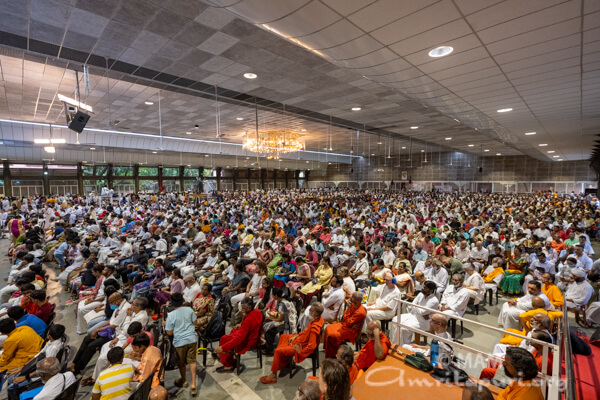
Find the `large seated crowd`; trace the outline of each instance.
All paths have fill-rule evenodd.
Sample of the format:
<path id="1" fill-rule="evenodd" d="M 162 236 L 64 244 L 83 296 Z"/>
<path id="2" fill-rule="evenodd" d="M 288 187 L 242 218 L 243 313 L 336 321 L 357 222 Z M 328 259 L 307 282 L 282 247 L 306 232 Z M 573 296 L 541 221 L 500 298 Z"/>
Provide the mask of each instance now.
<path id="1" fill-rule="evenodd" d="M 225 193 L 211 198 L 182 194 L 29 198 L 3 199 L 0 221 L 11 241 L 11 265 L 0 294 L 1 373 L 10 399 L 27 398 L 51 400 L 77 385 L 93 385 L 92 400 L 125 399 L 144 385 L 152 398 L 165 398 L 164 373 L 172 370 L 180 373 L 174 384 L 197 395 L 197 357 L 219 359 L 218 373 L 243 373 L 242 355 L 255 350 L 260 359 L 272 357 L 270 373 L 259 378 L 262 384 L 284 385 L 277 378 L 298 373 L 304 360 L 312 359 L 314 380 L 309 378 L 299 387 L 299 398 L 350 400 L 352 384 L 377 360 L 384 360 L 393 344 L 434 358 L 432 345 L 423 344 L 410 328 L 428 331 L 444 340 L 434 357 L 452 357 L 456 328 L 452 320 L 471 311 L 478 314 L 487 298 L 488 310 L 498 292 L 510 297 L 500 308 L 498 327 L 537 340 L 533 343 L 508 334 L 489 352 L 503 361 L 491 357 L 479 378 L 493 381 L 501 372 L 514 380 L 498 396 L 507 399 L 542 399 L 541 389 L 534 382 L 538 372 L 552 373 L 552 359 L 542 372 L 542 342 L 555 343 L 557 321 L 571 311 L 582 326 L 600 325 L 599 268 L 591 244 L 600 231 L 598 201 L 592 196 L 548 193 L 526 194 L 409 192 L 308 189 Z M 76 314 L 76 328 L 69 331 L 85 338 L 71 361 L 65 326 L 55 321 L 55 308 L 45 290 L 52 279 L 71 295 L 63 305 Z M 425 308 L 403 306 L 398 327 L 399 299 Z M 325 358 L 318 373 L 320 344 Z"/>

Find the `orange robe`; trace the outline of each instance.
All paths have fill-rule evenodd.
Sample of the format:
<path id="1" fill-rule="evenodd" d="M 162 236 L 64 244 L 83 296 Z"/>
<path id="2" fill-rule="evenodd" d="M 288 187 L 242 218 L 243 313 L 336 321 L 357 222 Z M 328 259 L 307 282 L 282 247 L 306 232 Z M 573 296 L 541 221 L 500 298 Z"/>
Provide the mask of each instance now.
<path id="1" fill-rule="evenodd" d="M 366 310 L 361 304 L 357 307 L 351 307 L 345 310 L 342 322 L 331 324 L 326 327 L 324 338 L 324 343 L 326 358 L 330 358 L 335 357 L 339 347 L 344 341 L 349 340 L 354 343 L 359 329 L 366 316 Z M 351 328 L 356 325 L 355 329 Z"/>
<path id="2" fill-rule="evenodd" d="M 281 370 L 289 364 L 291 358 L 294 357 L 295 362 L 300 363 L 307 357 L 311 355 L 318 345 L 322 328 L 324 324 L 324 320 L 321 316 L 318 320 L 314 320 L 299 334 L 295 338 L 290 344 L 289 341 L 294 335 L 284 334 L 280 335 L 279 343 L 275 351 L 271 371 L 276 372 Z M 301 345 L 301 350 L 298 354 L 293 346 L 296 345 Z"/>
<path id="3" fill-rule="evenodd" d="M 234 353 L 243 354 L 255 345 L 259 339 L 263 318 L 261 311 L 255 309 L 245 316 L 239 329 L 234 328 L 229 334 L 221 337 L 219 344 L 223 351 L 220 355 L 221 362 L 225 367 L 229 368 L 234 366 Z"/>
<path id="4" fill-rule="evenodd" d="M 365 370 L 369 368 L 376 360 L 374 349 L 374 340 L 369 340 L 363 347 L 360 352 L 358 357 L 353 365 L 353 369 L 356 369 L 355 373 L 358 373 L 358 370 Z M 383 332 L 380 335 L 380 340 L 383 347 L 384 353 L 386 356 L 391 346 L 391 344 L 389 340 Z"/>
<path id="5" fill-rule="evenodd" d="M 544 284 L 542 287 L 542 291 L 545 293 L 548 298 L 551 304 L 555 306 L 556 307 L 562 307 L 563 305 L 563 297 L 562 293 L 559 288 L 555 285 L 554 284 L 550 285 Z"/>

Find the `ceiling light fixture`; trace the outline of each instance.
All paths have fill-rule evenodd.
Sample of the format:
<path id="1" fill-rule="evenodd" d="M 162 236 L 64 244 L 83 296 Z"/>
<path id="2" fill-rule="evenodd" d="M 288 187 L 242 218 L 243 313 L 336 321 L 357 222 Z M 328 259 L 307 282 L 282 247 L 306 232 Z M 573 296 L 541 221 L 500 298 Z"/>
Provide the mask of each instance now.
<path id="1" fill-rule="evenodd" d="M 352 107 L 352 109 L 350 110 L 355 111 L 360 111 L 361 109 L 361 107 Z"/>
<path id="2" fill-rule="evenodd" d="M 152 151 L 152 154 L 157 154 L 157 151 Z"/>
<path id="3" fill-rule="evenodd" d="M 241 117 L 240 117 L 235 118 L 239 121 L 241 121 L 245 119 Z"/>
<path id="4" fill-rule="evenodd" d="M 151 101 L 145 101 L 144 104 L 147 105 L 152 105 L 155 104 Z"/>
<path id="5" fill-rule="evenodd" d="M 453 47 L 449 46 L 440 46 L 438 47 L 433 49 L 427 54 L 431 57 L 436 58 L 442 57 L 448 55 L 454 51 Z"/>
<path id="6" fill-rule="evenodd" d="M 474 147 L 474 144 L 469 144 L 468 147 Z"/>
<path id="7" fill-rule="evenodd" d="M 445 138 L 446 141 L 452 140 L 452 138 L 450 137 Z"/>
<path id="8" fill-rule="evenodd" d="M 555 153 L 555 151 L 547 151 L 547 153 L 551 154 Z"/>
<path id="9" fill-rule="evenodd" d="M 211 155 L 207 154 L 206 153 L 205 157 L 209 157 Z"/>
<path id="10" fill-rule="evenodd" d="M 376 143 L 379 145 L 380 145 L 383 143 L 381 142 Z"/>
<path id="11" fill-rule="evenodd" d="M 48 147 L 44 147 L 44 150 L 49 153 L 55 153 L 56 150 L 54 146 L 46 146 Z"/>
<path id="12" fill-rule="evenodd" d="M 539 147 L 544 147 L 548 145 L 544 143 L 543 144 L 539 144 Z"/>
<path id="13" fill-rule="evenodd" d="M 509 112 L 513 110 L 512 108 L 505 108 L 497 110 L 498 113 L 502 113 Z"/>
<path id="14" fill-rule="evenodd" d="M 558 158 L 561 156 L 557 155 L 554 155 L 553 158 Z"/>
<path id="15" fill-rule="evenodd" d="M 257 74 L 253 73 L 245 73 L 243 74 L 244 78 L 249 79 L 255 79 L 257 78 Z"/>
<path id="16" fill-rule="evenodd" d="M 425 150 L 421 150 L 422 153 L 426 151 Z"/>
<path id="17" fill-rule="evenodd" d="M 302 132 L 305 132 L 307 130 L 305 129 L 301 129 Z"/>
<path id="18" fill-rule="evenodd" d="M 528 132 L 524 134 L 527 136 L 535 135 L 537 133 L 535 132 Z"/>
<path id="19" fill-rule="evenodd" d="M 248 138 L 244 144 L 243 148 L 249 151 L 267 156 L 269 158 L 279 159 L 280 155 L 283 154 L 295 152 L 303 150 L 303 145 L 296 139 L 290 137 L 288 133 L 286 138 L 285 131 L 268 131 L 255 138 Z"/>
<path id="20" fill-rule="evenodd" d="M 501 156 L 501 153 L 496 153 L 497 156 Z"/>
<path id="21" fill-rule="evenodd" d="M 94 150 L 97 148 L 94 147 L 90 147 L 90 150 Z"/>
<path id="22" fill-rule="evenodd" d="M 556 161 L 563 161 L 563 159 L 559 159 Z"/>
<path id="23" fill-rule="evenodd" d="M 94 112 L 91 106 L 87 105 L 76 100 L 60 94 L 57 95 L 60 101 L 85 110 L 90 112 Z"/>
<path id="24" fill-rule="evenodd" d="M 191 167 L 191 164 L 187 164 L 187 167 Z"/>
<path id="25" fill-rule="evenodd" d="M 415 130 L 419 128 L 418 126 L 411 126 L 410 129 Z"/>
<path id="26" fill-rule="evenodd" d="M 402 146 L 402 149 L 406 149 L 406 147 L 404 146 Z"/>
<path id="27" fill-rule="evenodd" d="M 485 149 L 484 152 L 489 152 L 490 150 L 489 149 Z"/>
<path id="28" fill-rule="evenodd" d="M 186 135 L 191 135 L 191 132 L 188 131 L 184 133 L 188 134 Z"/>

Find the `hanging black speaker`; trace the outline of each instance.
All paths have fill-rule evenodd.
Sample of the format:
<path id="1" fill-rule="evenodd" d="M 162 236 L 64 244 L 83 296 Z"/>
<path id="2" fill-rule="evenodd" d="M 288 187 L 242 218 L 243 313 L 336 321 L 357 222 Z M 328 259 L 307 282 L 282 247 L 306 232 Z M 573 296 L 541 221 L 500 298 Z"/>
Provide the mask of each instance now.
<path id="1" fill-rule="evenodd" d="M 478 169 L 481 174 L 483 172 L 483 168 L 481 167 L 478 168 Z"/>
<path id="2" fill-rule="evenodd" d="M 89 115 L 84 113 L 80 111 L 77 111 L 70 119 L 68 126 L 68 128 L 76 132 L 81 133 L 86 125 L 90 117 Z"/>

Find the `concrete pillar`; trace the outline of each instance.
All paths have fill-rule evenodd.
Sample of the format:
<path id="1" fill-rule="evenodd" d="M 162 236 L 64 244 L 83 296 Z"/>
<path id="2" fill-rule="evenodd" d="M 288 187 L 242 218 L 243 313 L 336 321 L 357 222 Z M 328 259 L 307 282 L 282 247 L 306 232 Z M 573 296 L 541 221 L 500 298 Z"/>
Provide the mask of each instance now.
<path id="1" fill-rule="evenodd" d="M 3 163 L 3 171 L 4 191 L 4 195 L 7 197 L 12 197 L 13 194 L 12 189 L 12 182 L 11 173 L 8 160 L 4 160 Z"/>
<path id="2" fill-rule="evenodd" d="M 238 174 L 238 168 L 235 168 L 233 171 L 232 186 L 232 190 L 235 191 L 236 191 L 237 188 L 236 185 Z"/>
<path id="3" fill-rule="evenodd" d="M 247 185 L 248 189 L 246 190 L 250 191 L 251 189 L 251 169 L 248 168 L 247 171 Z"/>
<path id="4" fill-rule="evenodd" d="M 185 182 L 184 176 L 185 172 L 185 168 L 184 166 L 180 166 L 179 169 L 179 176 L 180 190 L 181 192 L 185 192 L 184 184 Z"/>
<path id="5" fill-rule="evenodd" d="M 134 165 L 133 168 L 133 173 L 134 187 L 134 191 L 135 193 L 139 193 L 140 189 L 139 170 L 139 166 L 138 165 Z"/>
<path id="6" fill-rule="evenodd" d="M 291 171 L 286 170 L 285 173 L 285 187 L 286 189 L 289 188 L 289 172 Z"/>
<path id="7" fill-rule="evenodd" d="M 216 169 L 217 175 L 216 173 L 217 190 L 220 191 L 221 189 L 221 175 L 222 169 L 221 167 L 217 167 Z"/>
<path id="8" fill-rule="evenodd" d="M 204 186 L 203 175 L 204 167 L 199 167 L 199 176 L 200 178 L 198 186 L 199 193 L 204 193 Z"/>
<path id="9" fill-rule="evenodd" d="M 80 161 L 77 165 L 77 176 L 78 194 L 80 195 L 84 195 L 83 175 L 83 168 L 82 170 L 83 165 Z"/>
<path id="10" fill-rule="evenodd" d="M 160 193 L 163 186 L 163 185 L 162 166 L 159 166 L 158 169 L 158 185 L 159 193 Z"/>
<path id="11" fill-rule="evenodd" d="M 43 193 L 46 197 L 50 195 L 49 174 L 46 162 L 44 162 L 43 165 L 43 172 L 42 176 L 43 184 Z"/>
<path id="12" fill-rule="evenodd" d="M 111 163 L 110 162 L 107 166 L 107 184 L 109 189 L 113 189 L 113 181 L 114 183 L 113 174 L 113 164 Z"/>

